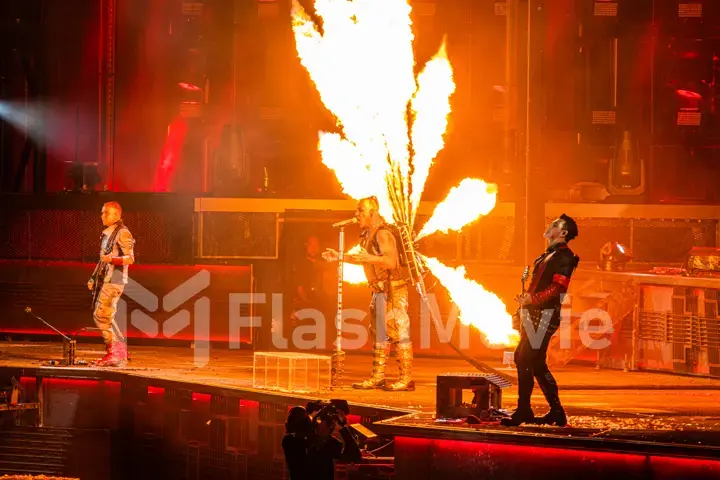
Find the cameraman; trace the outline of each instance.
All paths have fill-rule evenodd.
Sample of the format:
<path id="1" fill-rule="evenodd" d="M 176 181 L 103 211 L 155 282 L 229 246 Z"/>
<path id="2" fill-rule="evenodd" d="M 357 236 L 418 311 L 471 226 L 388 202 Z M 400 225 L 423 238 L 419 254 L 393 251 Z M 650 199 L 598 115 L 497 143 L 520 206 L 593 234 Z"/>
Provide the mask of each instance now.
<path id="1" fill-rule="evenodd" d="M 307 458 L 307 446 L 309 437 L 312 433 L 312 420 L 304 407 L 298 406 L 292 408 L 289 413 L 286 423 L 286 434 L 282 440 L 282 446 L 284 453 L 291 480 L 308 480 L 312 478 L 309 474 Z"/>
<path id="2" fill-rule="evenodd" d="M 290 412 L 286 426 L 288 433 L 283 439 L 282 443 L 291 480 L 304 480 L 308 479 L 329 480 L 334 479 L 335 467 L 335 460 L 347 462 L 359 462 L 363 456 L 355 439 L 346 426 L 347 421 L 345 412 L 333 409 L 332 413 L 326 409 L 322 409 L 314 415 L 309 415 L 306 410 L 301 407 L 294 407 Z M 342 441 L 336 437 L 341 436 Z"/>

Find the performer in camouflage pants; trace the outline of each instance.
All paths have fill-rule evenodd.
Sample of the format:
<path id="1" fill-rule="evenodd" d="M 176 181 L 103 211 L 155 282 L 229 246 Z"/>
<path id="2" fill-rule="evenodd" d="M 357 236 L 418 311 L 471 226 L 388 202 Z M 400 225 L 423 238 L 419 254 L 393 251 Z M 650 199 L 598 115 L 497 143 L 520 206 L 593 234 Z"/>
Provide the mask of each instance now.
<path id="1" fill-rule="evenodd" d="M 346 253 L 344 257 L 347 262 L 362 265 L 369 285 L 373 290 L 370 315 L 370 336 L 373 343 L 373 365 L 371 377 L 362 382 L 353 384 L 355 389 L 369 389 L 382 388 L 389 391 L 411 391 L 416 388 L 412 376 L 413 350 L 409 331 L 407 271 L 401 264 L 398 241 L 392 230 L 379 213 L 379 205 L 375 196 L 359 200 L 355 216 L 364 230 L 360 253 Z M 399 378 L 394 384 L 386 385 L 385 370 L 390 345 L 394 347 L 399 371 Z M 329 248 L 322 256 L 328 261 L 336 261 L 339 253 Z"/>
<path id="2" fill-rule="evenodd" d="M 398 281 L 391 284 L 387 293 L 385 283 L 376 284 L 377 291 L 373 291 L 370 309 L 370 337 L 373 342 L 373 370 L 370 378 L 359 384 L 353 384 L 354 388 L 363 389 L 375 388 L 378 383 L 387 390 L 414 390 L 414 383 L 411 378 L 413 358 L 413 351 L 410 336 L 410 321 L 408 313 L 408 287 L 405 281 Z M 400 377 L 398 382 L 389 386 L 385 386 L 385 370 L 390 348 L 395 350 Z"/>
<path id="3" fill-rule="evenodd" d="M 122 220 L 122 207 L 116 202 L 108 202 L 103 207 L 101 215 L 103 223 L 106 228 L 102 233 L 100 261 L 91 279 L 88 283 L 88 287 L 92 292 L 96 286 L 96 282 L 101 282 L 94 309 L 93 319 L 96 325 L 101 331 L 106 350 L 105 356 L 93 363 L 97 366 L 123 366 L 128 358 L 127 347 L 123 336 L 115 322 L 115 315 L 117 311 L 117 306 L 128 280 L 128 266 L 134 263 L 134 245 L 135 241 L 131 233 Z"/>

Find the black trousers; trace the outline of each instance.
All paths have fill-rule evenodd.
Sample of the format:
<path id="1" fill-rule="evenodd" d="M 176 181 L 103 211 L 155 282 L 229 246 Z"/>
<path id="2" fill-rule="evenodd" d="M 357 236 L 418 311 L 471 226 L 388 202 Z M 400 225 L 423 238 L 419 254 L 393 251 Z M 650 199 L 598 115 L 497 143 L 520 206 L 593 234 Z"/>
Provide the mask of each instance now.
<path id="1" fill-rule="evenodd" d="M 514 359 L 518 374 L 518 408 L 530 408 L 530 400 L 536 379 L 550 407 L 560 407 L 558 385 L 548 367 L 547 362 L 547 351 L 550 340 L 559 327 L 553 321 L 543 334 L 539 332 L 533 336 L 533 343 L 523 328 L 520 341 L 514 353 Z"/>

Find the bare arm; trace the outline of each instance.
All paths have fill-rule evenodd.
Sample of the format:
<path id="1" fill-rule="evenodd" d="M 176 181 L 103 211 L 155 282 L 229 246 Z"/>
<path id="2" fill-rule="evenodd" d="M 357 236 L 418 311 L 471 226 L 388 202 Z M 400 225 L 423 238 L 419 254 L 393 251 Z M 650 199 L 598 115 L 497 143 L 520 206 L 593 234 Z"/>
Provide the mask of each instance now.
<path id="1" fill-rule="evenodd" d="M 339 255 L 337 251 L 333 249 L 328 248 L 325 252 L 322 253 L 322 258 L 328 262 L 334 262 L 339 260 Z M 356 254 L 347 252 L 344 254 L 343 261 L 346 263 L 350 263 L 359 265 L 362 263 L 356 260 Z"/>
<path id="2" fill-rule="evenodd" d="M 134 263 L 134 245 L 135 241 L 131 234 L 128 230 L 122 230 L 118 236 L 118 243 L 122 256 L 112 258 L 112 265 L 130 265 Z"/>

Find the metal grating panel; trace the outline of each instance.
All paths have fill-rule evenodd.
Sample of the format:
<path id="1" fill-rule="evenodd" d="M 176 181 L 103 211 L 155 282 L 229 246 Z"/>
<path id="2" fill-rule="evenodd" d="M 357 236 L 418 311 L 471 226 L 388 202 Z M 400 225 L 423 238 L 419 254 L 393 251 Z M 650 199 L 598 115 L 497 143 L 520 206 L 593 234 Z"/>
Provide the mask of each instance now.
<path id="1" fill-rule="evenodd" d="M 679 343 L 673 343 L 673 360 L 675 361 L 684 362 L 685 360 L 685 349 L 683 344 Z"/>
<path id="2" fill-rule="evenodd" d="M 184 16 L 202 16 L 204 7 L 204 4 L 201 2 L 187 2 L 183 1 L 181 7 L 181 11 Z"/>
<path id="3" fill-rule="evenodd" d="M 246 258 L 257 258 L 274 259 L 278 257 L 279 217 L 278 213 L 252 212 L 202 212 L 201 217 L 200 234 L 201 242 L 199 256 L 203 258 L 233 258 L 237 259 Z"/>
<path id="4" fill-rule="evenodd" d="M 694 246 L 709 247 L 716 246 L 718 220 L 650 219 L 606 218 L 576 217 L 581 240 L 575 241 L 572 248 L 582 260 L 594 262 L 598 260 L 600 248 L 607 242 L 617 241 L 630 247 L 634 263 L 677 264 L 682 263 L 688 251 Z M 548 224 L 553 218 L 546 218 Z"/>
<path id="5" fill-rule="evenodd" d="M 709 348 L 708 351 L 708 363 L 711 364 L 720 364 L 720 349 L 716 348 Z"/>
<path id="6" fill-rule="evenodd" d="M 643 340 L 648 340 L 653 341 L 664 342 L 668 342 L 667 325 L 667 314 L 662 312 L 643 310 L 639 312 L 638 337 Z"/>
<path id="7" fill-rule="evenodd" d="M 676 125 L 681 126 L 700 126 L 702 123 L 702 113 L 698 112 L 679 111 L 677 114 Z"/>
<path id="8" fill-rule="evenodd" d="M 10 210 L 3 209 L 0 213 L 0 244 L 3 245 L 2 250 L 2 257 L 8 259 L 26 259 L 30 257 L 30 243 L 29 216 L 27 211 Z"/>
<path id="9" fill-rule="evenodd" d="M 614 2 L 599 2 L 595 1 L 594 4 L 594 16 L 616 17 L 618 12 L 618 3 Z"/>
<path id="10" fill-rule="evenodd" d="M 702 18 L 703 14 L 703 7 L 702 3 L 682 3 L 678 5 L 678 18 Z"/>
<path id="11" fill-rule="evenodd" d="M 96 263 L 99 258 L 100 244 L 103 228 L 99 212 L 83 211 L 82 224 L 78 227 L 81 231 L 82 245 L 82 259 L 87 262 Z"/>
<path id="12" fill-rule="evenodd" d="M 44 260 L 55 260 L 62 261 L 77 260 L 82 257 L 82 233 L 78 226 L 82 220 L 81 212 L 76 210 L 33 210 L 28 212 L 29 218 L 30 258 Z"/>
<path id="13" fill-rule="evenodd" d="M 631 247 L 635 261 L 644 262 L 681 263 L 689 250 L 694 246 L 715 246 L 716 238 L 717 221 L 713 220 L 694 221 L 686 220 L 642 219 L 635 219 L 633 223 L 633 243 Z"/>
<path id="14" fill-rule="evenodd" d="M 85 210 L 42 209 L 16 212 L 4 211 L 0 220 L 0 239 L 6 247 L 2 252 L 1 258 L 58 261 L 80 261 L 92 263 L 97 262 L 100 249 L 100 241 L 103 229 L 99 212 Z M 159 211 L 126 211 L 122 217 L 136 239 L 136 262 L 145 264 L 158 263 L 177 264 L 190 263 L 193 248 L 192 219 L 187 212 L 175 210 L 166 209 Z"/>
<path id="15" fill-rule="evenodd" d="M 124 215 L 124 221 L 136 240 L 135 255 L 137 263 L 178 263 L 178 252 L 192 251 L 192 235 L 181 231 L 174 227 L 184 222 L 185 212 L 149 211 L 139 212 L 129 212 Z"/>
<path id="16" fill-rule="evenodd" d="M 614 125 L 616 122 L 616 112 L 612 111 L 592 111 L 592 124 L 597 125 Z"/>

